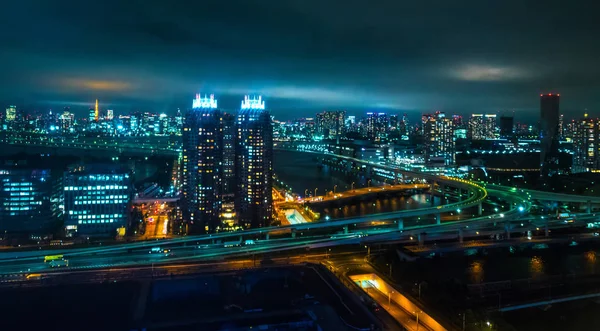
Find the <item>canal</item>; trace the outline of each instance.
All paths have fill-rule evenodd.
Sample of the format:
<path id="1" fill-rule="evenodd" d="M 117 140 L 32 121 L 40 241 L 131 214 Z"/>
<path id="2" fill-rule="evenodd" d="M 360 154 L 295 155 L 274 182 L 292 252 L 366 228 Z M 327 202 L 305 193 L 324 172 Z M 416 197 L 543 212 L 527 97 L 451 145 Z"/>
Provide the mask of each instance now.
<path id="1" fill-rule="evenodd" d="M 304 197 L 305 193 L 309 196 L 313 196 L 316 188 L 317 195 L 322 195 L 326 192 L 332 191 L 337 184 L 336 192 L 350 190 L 354 181 L 354 188 L 366 187 L 368 179 L 363 177 L 357 178 L 346 175 L 337 171 L 333 171 L 327 166 L 319 165 L 314 154 L 285 151 L 275 151 L 274 158 L 274 169 L 277 178 L 292 189 L 292 191 Z M 331 218 L 340 218 L 358 216 L 369 214 L 423 208 L 431 206 L 430 195 L 421 193 L 417 194 L 405 194 L 399 193 L 383 197 L 360 200 L 352 200 L 342 203 L 333 202 L 311 205 L 312 209 Z M 438 205 L 441 201 L 437 196 L 434 200 L 434 205 Z"/>

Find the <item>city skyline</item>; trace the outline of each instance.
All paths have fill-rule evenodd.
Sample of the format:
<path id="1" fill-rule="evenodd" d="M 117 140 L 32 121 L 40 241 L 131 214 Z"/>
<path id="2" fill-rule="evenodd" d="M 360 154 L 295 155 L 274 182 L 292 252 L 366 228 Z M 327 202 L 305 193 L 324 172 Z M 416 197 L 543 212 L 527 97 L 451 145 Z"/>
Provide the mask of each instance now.
<path id="1" fill-rule="evenodd" d="M 418 110 L 403 110 L 384 108 L 375 108 L 335 107 L 308 109 L 302 108 L 298 112 L 288 113 L 283 113 L 270 110 L 275 119 L 283 121 L 292 121 L 307 118 L 315 119 L 322 112 L 345 112 L 349 116 L 360 118 L 368 116 L 373 113 L 382 113 L 395 116 L 406 116 L 411 122 L 418 122 L 422 115 L 438 112 L 445 113 L 466 118 L 473 115 L 493 115 L 499 117 L 510 117 L 519 123 L 539 124 L 539 104 L 534 113 L 520 113 L 513 109 L 484 111 L 464 112 L 443 111 L 438 109 Z M 165 111 L 156 111 L 152 108 L 132 107 L 120 108 L 116 104 L 109 102 L 105 103 L 96 99 L 89 103 L 80 102 L 75 105 L 69 104 L 56 104 L 56 107 L 34 109 L 30 108 L 24 108 L 14 103 L 8 103 L 4 106 L 5 110 L 9 108 L 17 109 L 20 114 L 40 116 L 50 112 L 59 114 L 64 111 L 68 111 L 73 114 L 75 119 L 84 119 L 93 115 L 95 118 L 97 110 L 100 118 L 109 115 L 116 117 L 139 113 L 164 114 L 172 117 L 194 107 L 189 104 L 189 92 L 186 98 L 187 102 L 185 106 L 169 109 Z M 239 98 L 245 95 L 225 96 L 226 102 L 221 102 L 223 96 L 205 92 L 196 94 L 196 96 L 204 96 L 211 95 L 219 98 L 219 109 L 233 114 L 239 110 Z M 563 118 L 568 121 L 576 120 L 585 116 L 591 118 L 600 117 L 600 113 L 596 113 L 587 109 L 576 111 L 565 110 L 561 105 Z M 539 94 L 531 94 L 532 99 L 538 100 Z M 259 94 L 249 94 L 255 96 L 267 97 Z M 561 94 L 556 92 L 549 92 L 549 94 Z M 268 99 L 271 106 L 272 99 Z"/>
<path id="2" fill-rule="evenodd" d="M 593 91 L 600 84 L 595 56 L 598 50 L 595 37 L 599 32 L 590 8 L 554 1 L 545 4 L 541 14 L 538 6 L 520 2 L 489 4 L 471 1 L 460 4 L 403 4 L 387 1 L 374 8 L 363 2 L 344 2 L 342 7 L 311 2 L 266 4 L 255 1 L 234 2 L 235 6 L 219 3 L 166 6 L 152 1 L 141 6 L 115 1 L 82 4 L 64 0 L 60 11 L 44 2 L 30 0 L 12 4 L 1 21 L 17 28 L 26 16 L 28 28 L 5 29 L 0 38 L 6 50 L 0 58 L 0 74 L 11 82 L 0 94 L 0 102 L 33 109 L 88 104 L 97 98 L 117 109 L 145 109 L 156 112 L 171 112 L 187 106 L 188 91 L 204 91 L 220 95 L 224 109 L 235 107 L 239 95 L 260 94 L 268 98 L 274 116 L 287 119 L 330 109 L 342 109 L 352 113 L 357 109 L 368 111 L 382 109 L 413 113 L 427 113 L 438 110 L 447 113 L 488 113 L 504 110 L 534 117 L 537 111 L 536 93 L 560 92 L 564 96 L 562 108 L 571 112 L 587 112 L 596 115 L 600 99 Z M 510 26 L 498 13 L 511 14 Z"/>

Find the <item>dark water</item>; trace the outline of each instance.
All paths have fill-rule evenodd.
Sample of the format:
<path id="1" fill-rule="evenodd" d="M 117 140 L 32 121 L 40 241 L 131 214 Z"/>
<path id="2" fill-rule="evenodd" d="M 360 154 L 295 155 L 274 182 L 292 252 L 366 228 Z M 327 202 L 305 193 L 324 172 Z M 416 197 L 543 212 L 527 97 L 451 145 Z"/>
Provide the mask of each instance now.
<path id="1" fill-rule="evenodd" d="M 274 157 L 274 167 L 277 178 L 291 187 L 293 191 L 302 196 L 306 194 L 312 196 L 317 188 L 317 195 L 323 195 L 326 191 L 332 191 L 337 184 L 336 192 L 350 190 L 354 181 L 354 188 L 365 187 L 368 183 L 364 177 L 358 178 L 345 178 L 343 174 L 331 171 L 327 166 L 319 167 L 314 155 L 304 153 L 281 151 L 276 151 Z M 431 205 L 428 194 L 416 194 L 408 197 L 400 193 L 392 196 L 370 199 L 366 201 L 350 201 L 315 204 L 311 206 L 312 209 L 332 218 L 339 218 L 357 216 L 368 214 L 388 212 L 402 210 L 423 208 Z M 435 197 L 434 203 L 439 205 L 439 199 Z"/>
<path id="2" fill-rule="evenodd" d="M 303 196 L 306 189 L 310 195 L 314 194 L 316 187 L 318 195 L 324 194 L 325 190 L 329 191 L 333 190 L 335 185 L 337 185 L 337 191 L 342 191 L 349 190 L 352 182 L 331 173 L 327 167 L 318 167 L 314 155 L 305 153 L 282 151 L 275 151 L 274 156 L 274 168 L 276 176 L 283 182 L 291 187 L 293 191 Z"/>
<path id="3" fill-rule="evenodd" d="M 508 248 L 501 248 L 490 250 L 480 250 L 476 255 L 466 256 L 464 252 L 447 254 L 440 258 L 425 259 L 417 262 L 412 268 L 403 270 L 404 276 L 413 280 L 426 279 L 433 281 L 444 281 L 454 279 L 466 284 L 474 284 L 509 280 L 540 279 L 561 275 L 596 275 L 600 273 L 600 249 L 596 246 L 583 246 L 571 247 L 563 245 L 538 250 L 515 247 L 512 251 Z M 436 273 L 440 270 L 444 270 L 443 274 Z"/>
<path id="4" fill-rule="evenodd" d="M 430 197 L 428 194 L 403 195 L 400 192 L 397 196 L 383 197 L 366 201 L 352 201 L 341 203 L 325 203 L 312 205 L 312 209 L 324 215 L 328 215 L 332 218 L 341 218 L 359 216 L 377 213 L 382 213 L 402 210 L 417 209 L 431 206 Z M 435 197 L 434 203 L 439 205 L 439 198 Z"/>

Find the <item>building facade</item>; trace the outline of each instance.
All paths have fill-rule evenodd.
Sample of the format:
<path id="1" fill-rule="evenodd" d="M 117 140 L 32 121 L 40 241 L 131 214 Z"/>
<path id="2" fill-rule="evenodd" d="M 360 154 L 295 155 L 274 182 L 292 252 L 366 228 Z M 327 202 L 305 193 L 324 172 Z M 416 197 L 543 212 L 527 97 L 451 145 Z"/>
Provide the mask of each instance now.
<path id="1" fill-rule="evenodd" d="M 223 194 L 233 194 L 235 190 L 235 137 L 236 131 L 235 122 L 236 118 L 233 114 L 227 113 L 222 113 L 223 129 Z"/>
<path id="2" fill-rule="evenodd" d="M 388 131 L 390 126 L 390 120 L 389 116 L 385 113 L 380 113 L 368 112 L 366 120 L 366 134 L 367 138 L 373 141 L 379 141 L 386 140 L 388 135 Z"/>
<path id="3" fill-rule="evenodd" d="M 599 138 L 600 130 L 598 123 L 598 119 L 587 118 L 587 116 L 581 119 L 573 121 L 573 163 L 571 171 L 574 173 L 591 171 L 600 169 L 600 160 L 599 151 L 600 145 L 596 142 Z"/>
<path id="4" fill-rule="evenodd" d="M 426 114 L 422 116 L 422 122 L 424 139 L 425 159 L 426 164 L 431 165 L 440 165 L 447 166 L 455 164 L 455 145 L 454 128 L 452 119 L 446 117 L 444 113 L 439 111 L 433 114 Z"/>
<path id="5" fill-rule="evenodd" d="M 65 230 L 68 236 L 116 236 L 118 229 L 129 227 L 131 203 L 133 191 L 132 179 L 129 171 L 112 165 L 86 165 L 66 172 L 64 178 L 64 188 Z"/>
<path id="6" fill-rule="evenodd" d="M 217 101 L 213 95 L 202 97 L 198 94 L 193 102 L 193 107 L 185 115 L 183 132 L 182 188 L 182 213 L 183 219 L 188 225 L 188 233 L 214 233 L 220 228 L 220 213 L 222 201 L 223 155 L 223 124 L 222 115 L 217 106 Z"/>
<path id="7" fill-rule="evenodd" d="M 325 138 L 333 139 L 341 137 L 344 132 L 345 126 L 346 111 L 324 111 L 316 115 L 316 124 L 317 134 L 321 135 Z"/>
<path id="8" fill-rule="evenodd" d="M 242 102 L 241 107 L 236 119 L 235 154 L 235 174 L 236 180 L 235 207 L 240 225 L 246 228 L 255 228 L 269 226 L 272 221 L 273 208 L 272 203 L 273 157 L 273 132 L 270 114 L 265 108 L 265 104 L 261 97 L 251 98 L 247 96 Z"/>
<path id="9" fill-rule="evenodd" d="M 43 234 L 52 233 L 61 215 L 62 195 L 62 174 L 48 169 L 32 167 L 25 164 L 15 163 L 0 166 L 0 231 L 8 233 L 14 233 Z"/>
<path id="10" fill-rule="evenodd" d="M 5 119 L 7 122 L 11 122 L 16 120 L 17 116 L 17 110 L 16 106 L 12 105 L 10 105 L 7 109 L 6 107 Z"/>
<path id="11" fill-rule="evenodd" d="M 497 122 L 496 124 L 497 119 L 495 114 L 472 114 L 469 120 L 469 135 L 472 140 L 478 140 L 497 139 L 498 137 Z"/>

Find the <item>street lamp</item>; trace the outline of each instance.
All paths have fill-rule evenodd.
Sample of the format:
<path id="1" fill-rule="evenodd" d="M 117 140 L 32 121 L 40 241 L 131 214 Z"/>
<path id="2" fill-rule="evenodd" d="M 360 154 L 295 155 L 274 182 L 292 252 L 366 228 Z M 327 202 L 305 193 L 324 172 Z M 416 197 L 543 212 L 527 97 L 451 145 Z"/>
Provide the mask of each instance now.
<path id="1" fill-rule="evenodd" d="M 416 314 L 416 331 L 418 331 L 419 327 L 419 313 L 422 311 L 417 311 L 419 312 L 414 312 L 412 313 Z"/>
<path id="2" fill-rule="evenodd" d="M 308 189 L 305 189 L 304 194 L 305 192 L 305 198 L 309 197 L 308 196 Z"/>
<path id="3" fill-rule="evenodd" d="M 355 190 L 354 189 L 355 182 L 352 182 L 351 185 L 351 190 Z"/>
<path id="4" fill-rule="evenodd" d="M 314 196 L 316 199 L 318 188 L 315 188 L 314 192 Z"/>
<path id="5" fill-rule="evenodd" d="M 334 185 L 333 192 L 334 196 L 336 192 L 336 189 L 338 185 Z"/>

